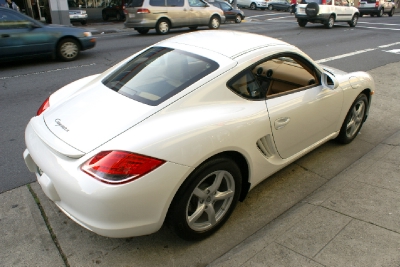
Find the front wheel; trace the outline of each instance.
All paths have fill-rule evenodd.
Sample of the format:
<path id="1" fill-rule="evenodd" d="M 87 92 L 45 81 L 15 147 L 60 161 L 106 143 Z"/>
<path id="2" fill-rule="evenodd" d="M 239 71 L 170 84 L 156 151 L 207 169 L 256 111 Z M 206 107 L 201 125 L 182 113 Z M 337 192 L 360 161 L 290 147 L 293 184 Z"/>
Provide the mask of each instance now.
<path id="1" fill-rule="evenodd" d="M 392 17 L 394 14 L 395 10 L 393 7 L 392 9 L 388 14 L 389 17 Z"/>
<path id="2" fill-rule="evenodd" d="M 66 38 L 66 39 L 61 40 L 57 47 L 57 57 L 64 61 L 70 61 L 75 60 L 78 56 L 80 52 L 80 47 L 78 43 L 75 39 L 70 38 Z"/>
<path id="3" fill-rule="evenodd" d="M 235 22 L 236 23 L 241 23 L 242 19 L 241 15 L 237 14 L 239 15 L 236 15 Z"/>
<path id="4" fill-rule="evenodd" d="M 327 29 L 329 29 L 333 28 L 334 24 L 334 17 L 332 16 L 330 16 L 327 22 L 324 24 Z"/>
<path id="5" fill-rule="evenodd" d="M 360 94 L 353 103 L 344 121 L 339 134 L 337 138 L 338 141 L 344 144 L 347 144 L 354 140 L 361 128 L 363 124 L 365 117 L 368 104 L 368 100 L 365 94 Z"/>
<path id="6" fill-rule="evenodd" d="M 174 229 L 178 236 L 186 240 L 197 240 L 205 238 L 209 236 L 220 228 L 224 224 L 231 214 L 236 205 L 240 194 L 242 179 L 240 169 L 231 159 L 222 157 L 212 159 L 203 164 L 192 173 L 182 185 L 175 196 L 171 204 L 167 217 L 167 223 Z"/>
<path id="7" fill-rule="evenodd" d="M 379 11 L 380 12 L 376 15 L 379 17 L 382 17 L 384 12 L 383 8 L 382 7 Z"/>
<path id="8" fill-rule="evenodd" d="M 156 32 L 159 34 L 164 35 L 168 33 L 170 29 L 170 25 L 168 20 L 164 19 L 160 19 L 157 24 L 156 27 Z"/>
<path id="9" fill-rule="evenodd" d="M 252 10 L 256 10 L 256 4 L 255 3 L 251 3 L 250 6 L 251 11 Z"/>
<path id="10" fill-rule="evenodd" d="M 355 27 L 357 24 L 358 20 L 358 16 L 355 14 L 350 22 L 348 22 L 349 26 L 351 27 Z"/>
<path id="11" fill-rule="evenodd" d="M 218 29 L 220 26 L 220 18 L 217 16 L 213 16 L 210 20 L 209 24 L 209 28 L 212 29 Z"/>
<path id="12" fill-rule="evenodd" d="M 273 10 L 273 6 L 271 5 L 269 5 L 268 8 L 271 12 Z"/>

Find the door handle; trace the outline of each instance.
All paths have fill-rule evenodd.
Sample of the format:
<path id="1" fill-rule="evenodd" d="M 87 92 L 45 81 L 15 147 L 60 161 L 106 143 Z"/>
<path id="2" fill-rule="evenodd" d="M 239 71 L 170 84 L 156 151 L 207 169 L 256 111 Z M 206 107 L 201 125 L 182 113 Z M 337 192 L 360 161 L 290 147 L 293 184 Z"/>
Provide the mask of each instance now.
<path id="1" fill-rule="evenodd" d="M 275 119 L 274 126 L 276 130 L 277 130 L 281 129 L 287 125 L 290 121 L 290 118 L 288 117 L 284 117 L 280 118 L 276 120 Z"/>

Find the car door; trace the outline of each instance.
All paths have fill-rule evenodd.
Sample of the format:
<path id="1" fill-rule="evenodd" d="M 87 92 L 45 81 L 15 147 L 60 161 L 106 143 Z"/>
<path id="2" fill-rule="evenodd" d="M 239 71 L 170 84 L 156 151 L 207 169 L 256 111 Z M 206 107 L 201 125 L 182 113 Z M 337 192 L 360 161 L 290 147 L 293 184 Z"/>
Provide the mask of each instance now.
<path id="1" fill-rule="evenodd" d="M 191 23 L 191 25 L 208 25 L 208 23 L 210 19 L 210 14 L 208 8 L 207 10 L 208 4 L 203 1 L 199 0 L 188 0 L 189 6 L 189 11 Z"/>
<path id="2" fill-rule="evenodd" d="M 0 10 L 0 58 L 10 58 L 31 55 L 48 53 L 52 51 L 54 46 L 51 35 L 41 25 L 34 21 L 29 19 L 22 15 L 11 10 L 4 10 Z"/>
<path id="3" fill-rule="evenodd" d="M 190 15 L 188 9 L 190 8 L 187 6 L 185 6 L 185 1 L 183 0 L 167 0 L 167 6 L 168 16 L 170 19 L 173 27 L 189 26 L 191 23 Z"/>
<path id="4" fill-rule="evenodd" d="M 348 21 L 352 19 L 352 9 L 350 6 L 348 1 L 346 0 L 336 0 L 334 1 L 336 16 L 336 20 L 339 21 Z"/>
<path id="5" fill-rule="evenodd" d="M 233 10 L 232 6 L 224 2 L 219 2 L 220 6 L 220 7 L 224 12 L 227 21 L 228 20 L 235 20 L 236 16 L 236 14 Z"/>
<path id="6" fill-rule="evenodd" d="M 300 56 L 293 54 L 278 54 L 257 65 L 252 72 L 257 73 L 263 87 L 266 92 L 266 105 L 270 119 L 270 125 L 276 147 L 279 154 L 282 158 L 288 158 L 318 142 L 337 131 L 338 122 L 337 120 L 341 112 L 341 107 L 343 99 L 343 91 L 339 88 L 333 90 L 325 87 L 321 84 L 319 71 L 309 62 Z"/>

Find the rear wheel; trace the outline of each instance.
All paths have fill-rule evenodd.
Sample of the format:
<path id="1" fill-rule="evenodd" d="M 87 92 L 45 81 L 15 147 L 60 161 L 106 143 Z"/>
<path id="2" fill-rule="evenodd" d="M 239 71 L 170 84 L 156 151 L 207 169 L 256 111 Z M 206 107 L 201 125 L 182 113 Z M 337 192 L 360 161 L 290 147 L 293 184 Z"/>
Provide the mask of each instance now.
<path id="1" fill-rule="evenodd" d="M 109 19 L 109 18 L 106 13 L 103 12 L 102 15 L 103 20 L 106 21 Z"/>
<path id="2" fill-rule="evenodd" d="M 231 159 L 222 157 L 209 160 L 203 164 L 192 173 L 182 185 L 176 194 L 171 204 L 167 218 L 167 222 L 181 238 L 188 240 L 196 240 L 208 237 L 222 226 L 231 214 L 237 203 L 240 194 L 242 179 L 240 169 Z"/>
<path id="3" fill-rule="evenodd" d="M 358 20 L 358 16 L 355 14 L 350 22 L 348 22 L 349 26 L 351 27 L 355 27 L 357 24 Z"/>
<path id="4" fill-rule="evenodd" d="M 394 15 L 395 9 L 393 8 L 388 14 L 389 17 L 392 17 Z"/>
<path id="5" fill-rule="evenodd" d="M 252 10 L 256 10 L 256 4 L 255 3 L 251 3 L 250 6 L 251 11 Z"/>
<path id="6" fill-rule="evenodd" d="M 220 26 L 220 18 L 217 16 L 213 16 L 210 20 L 209 24 L 209 28 L 212 29 L 218 29 Z"/>
<path id="7" fill-rule="evenodd" d="M 75 39 L 70 38 L 66 38 L 66 39 L 61 40 L 57 47 L 57 57 L 64 61 L 71 61 L 76 59 L 80 52 L 80 47 L 78 43 Z"/>
<path id="8" fill-rule="evenodd" d="M 376 15 L 379 17 L 382 17 L 384 12 L 382 7 L 379 11 L 380 12 Z"/>
<path id="9" fill-rule="evenodd" d="M 366 111 L 368 104 L 368 100 L 365 94 L 360 94 L 353 103 L 344 121 L 339 134 L 337 138 L 338 141 L 344 144 L 347 144 L 354 140 L 361 128 L 365 119 Z"/>
<path id="10" fill-rule="evenodd" d="M 160 19 L 157 24 L 156 27 L 156 32 L 159 34 L 164 35 L 168 33 L 170 29 L 170 24 L 168 20 L 164 19 Z"/>
<path id="11" fill-rule="evenodd" d="M 298 25 L 301 27 L 305 27 L 307 23 L 307 20 L 302 19 L 298 19 Z"/>
<path id="12" fill-rule="evenodd" d="M 327 29 L 329 29 L 333 28 L 334 24 L 334 17 L 331 15 L 326 23 L 324 24 Z"/>

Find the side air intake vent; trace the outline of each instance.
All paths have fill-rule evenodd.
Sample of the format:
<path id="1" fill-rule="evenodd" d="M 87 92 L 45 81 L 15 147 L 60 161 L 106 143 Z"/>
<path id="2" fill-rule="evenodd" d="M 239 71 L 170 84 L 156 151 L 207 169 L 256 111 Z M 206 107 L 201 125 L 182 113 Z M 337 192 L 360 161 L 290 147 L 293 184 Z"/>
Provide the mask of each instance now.
<path id="1" fill-rule="evenodd" d="M 257 141 L 257 146 L 263 155 L 267 157 L 268 158 L 272 157 L 276 152 L 274 146 L 271 135 L 268 134 Z"/>

